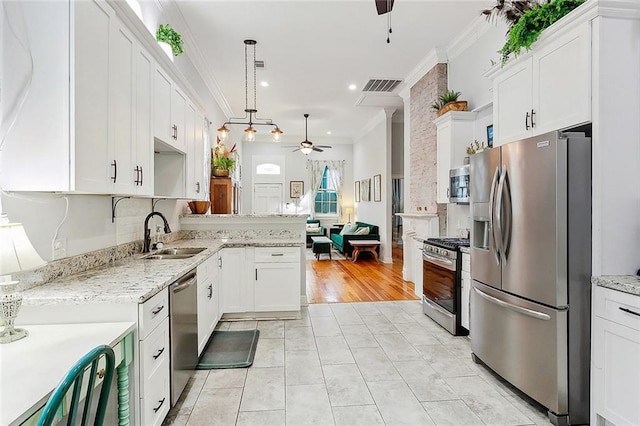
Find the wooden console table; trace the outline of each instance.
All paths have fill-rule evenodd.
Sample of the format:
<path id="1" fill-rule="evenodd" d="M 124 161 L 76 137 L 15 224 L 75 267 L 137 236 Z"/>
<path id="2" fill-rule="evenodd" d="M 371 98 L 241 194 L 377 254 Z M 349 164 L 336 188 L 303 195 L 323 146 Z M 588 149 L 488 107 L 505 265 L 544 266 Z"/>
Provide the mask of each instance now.
<path id="1" fill-rule="evenodd" d="M 381 245 L 381 242 L 377 240 L 350 240 L 349 243 L 353 246 L 354 250 L 352 256 L 352 261 L 356 262 L 358 257 L 361 252 L 368 252 L 372 253 L 376 262 L 379 261 L 377 253 L 376 248 Z"/>

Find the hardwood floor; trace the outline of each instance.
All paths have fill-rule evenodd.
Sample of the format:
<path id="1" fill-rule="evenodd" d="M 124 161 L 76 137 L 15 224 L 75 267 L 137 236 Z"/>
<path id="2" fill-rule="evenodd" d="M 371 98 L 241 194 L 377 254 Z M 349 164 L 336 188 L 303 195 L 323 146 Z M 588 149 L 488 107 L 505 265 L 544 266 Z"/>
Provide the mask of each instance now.
<path id="1" fill-rule="evenodd" d="M 356 263 L 346 260 L 320 261 L 308 260 L 306 266 L 307 295 L 308 303 L 330 303 L 372 301 L 417 300 L 413 284 L 402 279 L 402 248 L 393 246 L 392 253 L 394 263 L 390 264 L 376 262 L 370 257 L 361 256 Z"/>

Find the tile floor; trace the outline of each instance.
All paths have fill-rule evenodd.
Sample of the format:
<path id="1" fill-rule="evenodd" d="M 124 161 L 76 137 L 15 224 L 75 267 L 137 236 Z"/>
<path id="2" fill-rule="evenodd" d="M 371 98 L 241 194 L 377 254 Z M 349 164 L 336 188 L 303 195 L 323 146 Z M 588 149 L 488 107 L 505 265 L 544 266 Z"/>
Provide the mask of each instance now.
<path id="1" fill-rule="evenodd" d="M 398 301 L 310 305 L 303 309 L 301 320 L 220 322 L 219 329 L 260 329 L 260 338 L 253 366 L 247 369 L 197 371 L 182 396 L 165 421 L 165 425 L 382 425 L 386 424 L 425 425 L 549 425 L 545 413 L 508 385 L 500 381 L 484 368 L 471 360 L 469 338 L 452 336 L 423 314 L 419 301 Z"/>

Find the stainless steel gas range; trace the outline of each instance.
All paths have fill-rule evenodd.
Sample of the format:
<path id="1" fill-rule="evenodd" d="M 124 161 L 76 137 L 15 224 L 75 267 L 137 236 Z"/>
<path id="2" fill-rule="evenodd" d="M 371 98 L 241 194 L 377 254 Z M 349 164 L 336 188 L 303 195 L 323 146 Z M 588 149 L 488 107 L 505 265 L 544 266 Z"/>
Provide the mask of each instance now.
<path id="1" fill-rule="evenodd" d="M 428 238 L 423 245 L 423 312 L 439 324 L 453 335 L 468 335 L 468 330 L 461 325 L 461 278 L 461 255 L 459 247 L 469 247 L 469 239 L 459 238 Z"/>

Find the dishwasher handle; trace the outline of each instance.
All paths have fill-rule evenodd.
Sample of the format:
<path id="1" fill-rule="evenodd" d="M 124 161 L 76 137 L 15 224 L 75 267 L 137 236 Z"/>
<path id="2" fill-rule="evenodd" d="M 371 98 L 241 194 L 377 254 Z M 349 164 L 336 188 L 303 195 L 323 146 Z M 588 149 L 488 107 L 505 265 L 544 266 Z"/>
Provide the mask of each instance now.
<path id="1" fill-rule="evenodd" d="M 190 273 L 175 283 L 171 285 L 172 292 L 175 294 L 180 292 L 191 286 L 197 282 L 197 278 L 195 273 Z"/>

